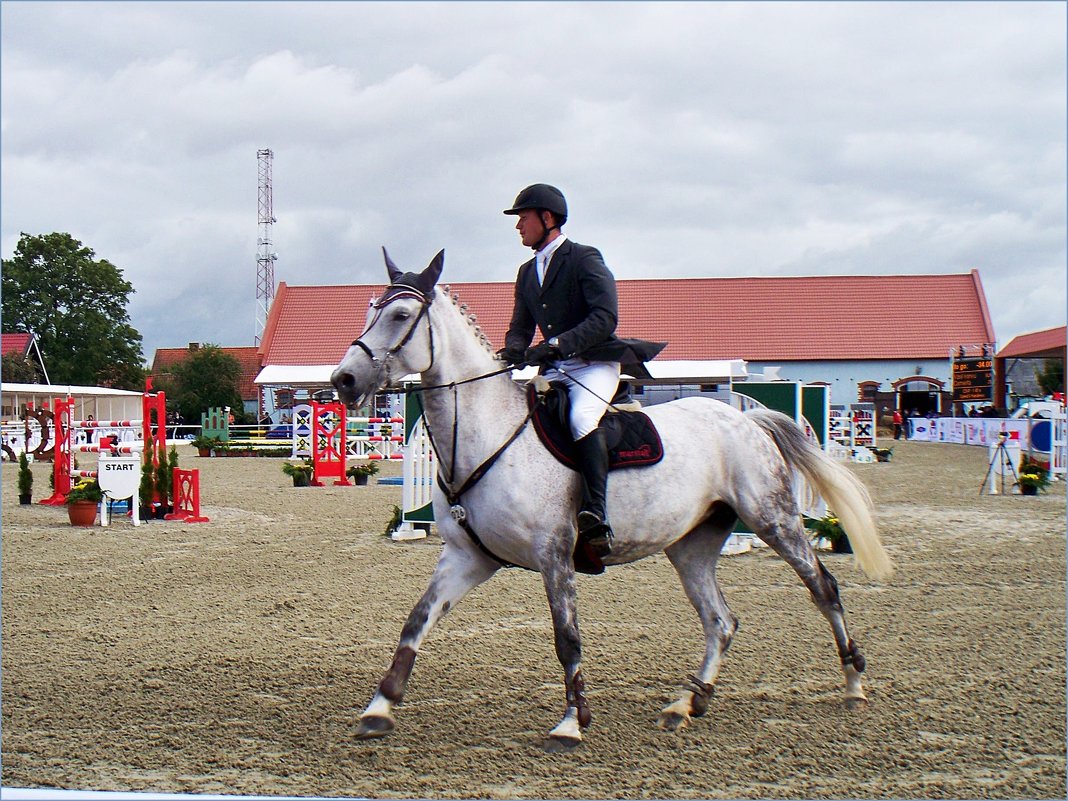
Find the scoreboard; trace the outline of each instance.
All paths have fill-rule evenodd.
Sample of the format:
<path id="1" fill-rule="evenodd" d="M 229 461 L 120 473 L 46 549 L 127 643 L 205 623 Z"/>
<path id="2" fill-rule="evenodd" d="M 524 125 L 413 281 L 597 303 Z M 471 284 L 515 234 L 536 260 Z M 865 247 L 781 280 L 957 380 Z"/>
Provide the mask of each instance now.
<path id="1" fill-rule="evenodd" d="M 992 402 L 993 398 L 993 378 L 992 374 L 993 360 L 989 356 L 970 358 L 956 358 L 953 363 L 953 402 L 982 401 Z"/>

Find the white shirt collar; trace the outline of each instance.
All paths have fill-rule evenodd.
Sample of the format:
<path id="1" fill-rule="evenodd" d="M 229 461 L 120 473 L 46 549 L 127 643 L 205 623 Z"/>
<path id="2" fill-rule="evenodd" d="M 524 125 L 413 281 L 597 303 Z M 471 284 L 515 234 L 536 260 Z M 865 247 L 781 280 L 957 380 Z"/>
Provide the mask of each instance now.
<path id="1" fill-rule="evenodd" d="M 560 234 L 536 253 L 536 259 L 542 262 L 547 262 L 553 254 L 567 239 L 566 235 Z"/>

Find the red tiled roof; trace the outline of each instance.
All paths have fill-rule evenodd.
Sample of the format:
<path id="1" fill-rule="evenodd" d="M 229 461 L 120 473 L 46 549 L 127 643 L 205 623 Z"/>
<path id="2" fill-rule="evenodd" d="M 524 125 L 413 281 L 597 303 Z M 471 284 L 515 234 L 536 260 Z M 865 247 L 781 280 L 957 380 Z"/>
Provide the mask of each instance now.
<path id="1" fill-rule="evenodd" d="M 257 347 L 249 346 L 247 347 L 224 347 L 219 349 L 236 359 L 240 366 L 238 389 L 242 400 L 254 400 L 259 398 L 259 390 L 253 381 L 262 368 Z M 156 350 L 151 369 L 151 376 L 156 377 L 170 372 L 175 365 L 185 360 L 192 352 L 188 346 L 183 348 L 162 348 Z"/>
<path id="2" fill-rule="evenodd" d="M 23 355 L 27 355 L 32 339 L 32 335 L 28 333 L 4 333 L 0 335 L 0 355 L 7 355 L 13 353 Z"/>
<path id="3" fill-rule="evenodd" d="M 620 316 L 617 335 L 669 342 L 659 359 L 686 360 L 744 359 L 752 361 L 943 358 L 956 346 L 996 341 L 977 271 L 966 274 L 887 276 L 838 275 L 834 276 L 617 280 Z M 277 290 L 261 346 L 263 365 L 332 364 L 338 362 L 364 325 L 369 300 L 381 293 L 385 285 L 317 286 L 288 286 L 283 282 Z M 512 310 L 513 286 L 511 282 L 455 282 L 450 288 L 478 317 L 478 323 L 495 347 L 502 347 Z"/>
<path id="4" fill-rule="evenodd" d="M 1000 358 L 1021 357 L 1057 357 L 1064 358 L 1066 351 L 1066 342 L 1068 342 L 1068 326 L 1060 326 L 1053 328 L 1016 336 L 996 355 Z"/>

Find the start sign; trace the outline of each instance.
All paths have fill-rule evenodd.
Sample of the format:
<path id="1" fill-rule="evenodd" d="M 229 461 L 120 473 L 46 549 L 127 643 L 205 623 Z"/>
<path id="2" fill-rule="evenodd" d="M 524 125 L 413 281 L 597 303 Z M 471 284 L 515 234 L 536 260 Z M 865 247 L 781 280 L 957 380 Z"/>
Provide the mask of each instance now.
<path id="1" fill-rule="evenodd" d="M 953 402 L 984 401 L 990 402 L 993 398 L 992 359 L 988 356 L 972 358 L 956 358 L 953 363 Z"/>
<path id="2" fill-rule="evenodd" d="M 119 499 L 132 497 L 137 494 L 140 481 L 140 457 L 134 456 L 105 457 L 102 453 L 98 463 L 98 481 L 101 489 L 110 499 Z"/>

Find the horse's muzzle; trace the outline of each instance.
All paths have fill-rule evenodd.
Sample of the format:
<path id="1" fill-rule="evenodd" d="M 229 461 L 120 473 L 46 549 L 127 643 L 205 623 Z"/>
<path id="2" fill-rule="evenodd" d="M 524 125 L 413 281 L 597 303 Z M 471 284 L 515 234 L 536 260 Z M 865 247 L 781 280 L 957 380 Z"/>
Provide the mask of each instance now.
<path id="1" fill-rule="evenodd" d="M 331 374 L 331 383 L 335 388 L 342 403 L 348 406 L 356 406 L 361 405 L 368 392 L 360 388 L 357 378 L 351 370 L 339 367 Z"/>

